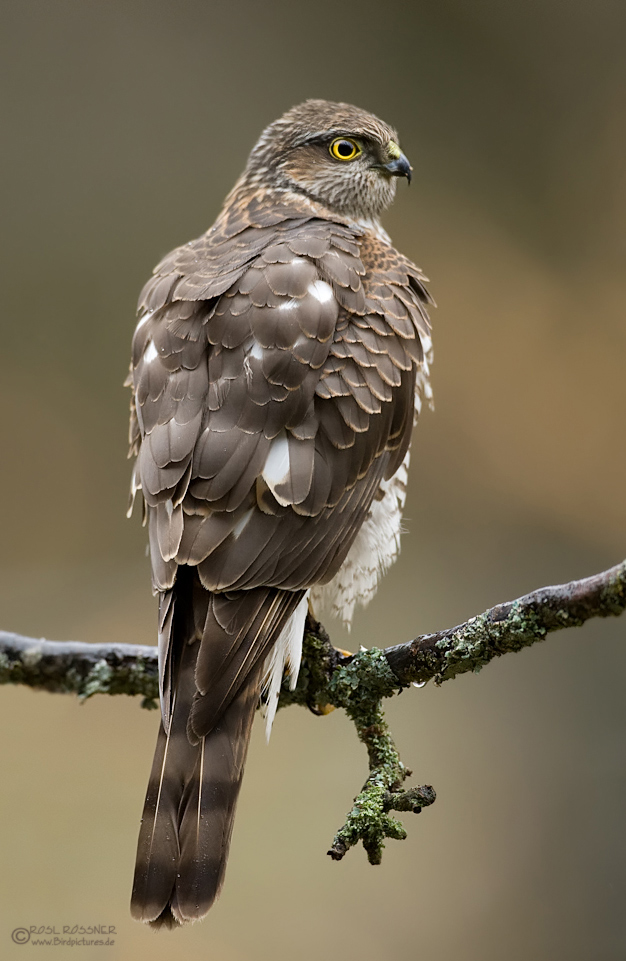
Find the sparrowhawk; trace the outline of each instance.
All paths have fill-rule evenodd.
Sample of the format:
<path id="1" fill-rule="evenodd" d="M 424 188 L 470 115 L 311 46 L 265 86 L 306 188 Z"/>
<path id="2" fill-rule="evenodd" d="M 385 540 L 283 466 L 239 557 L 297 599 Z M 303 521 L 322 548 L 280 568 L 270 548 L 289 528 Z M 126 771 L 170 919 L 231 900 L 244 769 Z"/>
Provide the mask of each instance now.
<path id="1" fill-rule="evenodd" d="M 421 396 L 429 396 L 430 331 L 424 274 L 393 247 L 378 218 L 394 197 L 397 178 L 412 173 L 394 130 L 373 115 L 348 104 L 311 100 L 291 109 L 263 132 L 214 225 L 204 235 L 166 255 L 141 293 L 132 353 L 131 452 L 136 455 L 131 496 L 141 491 L 148 527 L 154 591 L 159 595 L 159 658 L 161 722 L 140 832 L 132 900 L 133 916 L 156 926 L 197 920 L 207 912 L 221 888 L 254 712 L 261 696 L 270 730 L 284 670 L 296 686 L 307 607 L 317 614 L 323 606 L 349 622 L 356 602 L 366 602 L 398 550 L 411 432 Z"/>

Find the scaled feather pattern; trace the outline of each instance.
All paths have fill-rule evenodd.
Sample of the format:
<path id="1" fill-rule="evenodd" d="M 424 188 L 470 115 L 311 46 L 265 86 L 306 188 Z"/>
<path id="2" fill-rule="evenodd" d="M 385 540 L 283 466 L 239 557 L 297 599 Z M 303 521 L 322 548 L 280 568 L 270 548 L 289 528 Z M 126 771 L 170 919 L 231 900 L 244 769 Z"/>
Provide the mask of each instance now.
<path id="1" fill-rule="evenodd" d="M 141 293 L 129 380 L 132 391 L 130 442 L 135 461 L 130 497 L 141 496 L 147 520 L 154 591 L 159 595 L 159 655 L 161 723 L 140 833 L 132 901 L 132 916 L 158 927 L 192 922 L 205 915 L 221 889 L 254 712 L 262 696 L 269 736 L 284 670 L 296 686 L 307 609 L 327 609 L 349 623 L 356 603 L 366 603 L 398 551 L 412 428 L 422 395 L 430 399 L 429 372 L 432 351 L 427 306 L 431 302 L 422 272 L 392 246 L 378 219 L 393 198 L 398 176 L 411 174 L 393 129 L 360 108 L 323 101 L 306 101 L 266 128 L 214 225 L 206 234 L 164 257 Z M 357 144 L 360 152 L 348 163 L 330 152 L 329 145 L 342 136 Z"/>

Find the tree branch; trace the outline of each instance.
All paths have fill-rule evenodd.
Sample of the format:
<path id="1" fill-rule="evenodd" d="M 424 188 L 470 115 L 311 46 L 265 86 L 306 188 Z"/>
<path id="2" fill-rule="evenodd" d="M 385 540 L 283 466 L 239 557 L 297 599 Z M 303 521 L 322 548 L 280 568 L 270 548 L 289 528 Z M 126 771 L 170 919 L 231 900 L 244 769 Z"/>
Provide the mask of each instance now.
<path id="1" fill-rule="evenodd" d="M 477 672 L 495 657 L 527 647 L 556 630 L 578 626 L 595 617 L 619 616 L 626 608 L 626 561 L 600 574 L 561 585 L 542 588 L 510 602 L 500 604 L 458 626 L 382 650 L 375 648 L 352 655 L 335 649 L 322 625 L 308 616 L 303 646 L 303 661 L 295 691 L 283 684 L 280 707 L 298 703 L 321 715 L 341 706 L 352 720 L 368 752 L 370 774 L 344 824 L 335 837 L 328 855 L 337 861 L 360 839 L 372 864 L 380 863 L 385 837 L 404 838 L 407 834 L 402 824 L 388 813 L 393 810 L 418 812 L 435 801 L 435 790 L 427 785 L 403 791 L 401 786 L 410 773 L 401 761 L 384 718 L 381 702 L 412 683 L 421 686 L 431 679 L 438 685 L 465 672 Z M 157 648 L 132 645 L 94 645 L 75 642 L 59 643 L 0 632 L 0 684 L 21 684 L 50 692 L 75 693 L 84 700 L 96 693 L 142 695 L 144 707 L 157 707 L 158 694 Z"/>
<path id="2" fill-rule="evenodd" d="M 423 635 L 407 643 L 387 648 L 384 653 L 392 670 L 402 685 L 412 682 L 423 683 L 432 679 L 438 684 L 469 671 L 477 672 L 492 659 L 505 653 L 519 651 L 545 638 L 547 634 L 565 628 L 582 626 L 587 620 L 597 617 L 619 616 L 626 608 L 626 560 L 601 573 L 579 580 L 539 589 L 510 602 L 500 604 L 456 627 L 432 634 Z"/>
<path id="3" fill-rule="evenodd" d="M 83 700 L 97 693 L 143 695 L 142 707 L 156 708 L 158 696 L 158 668 L 156 647 L 122 644 L 108 644 L 100 645 L 78 642 L 54 642 L 0 631 L 0 684 L 20 684 L 54 693 L 75 693 Z"/>

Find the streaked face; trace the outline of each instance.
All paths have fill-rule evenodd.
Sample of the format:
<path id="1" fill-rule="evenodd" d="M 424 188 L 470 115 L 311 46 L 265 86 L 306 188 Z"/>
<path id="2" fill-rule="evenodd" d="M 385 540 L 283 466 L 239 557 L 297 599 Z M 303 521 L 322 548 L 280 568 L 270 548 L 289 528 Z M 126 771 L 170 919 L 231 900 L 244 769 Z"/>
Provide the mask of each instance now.
<path id="1" fill-rule="evenodd" d="M 390 138 L 383 141 L 368 135 L 329 131 L 290 149 L 279 163 L 278 168 L 284 178 L 313 198 L 339 212 L 358 217 L 378 216 L 394 199 L 397 176 L 409 176 L 411 168 L 396 142 Z"/>
<path id="2" fill-rule="evenodd" d="M 376 218 L 394 199 L 397 176 L 405 176 L 410 180 L 411 166 L 398 145 L 396 132 L 373 115 L 351 105 L 318 101 L 308 101 L 290 110 L 265 130 L 251 155 L 247 171 L 257 183 L 291 189 L 303 194 L 342 215 L 355 218 Z"/>

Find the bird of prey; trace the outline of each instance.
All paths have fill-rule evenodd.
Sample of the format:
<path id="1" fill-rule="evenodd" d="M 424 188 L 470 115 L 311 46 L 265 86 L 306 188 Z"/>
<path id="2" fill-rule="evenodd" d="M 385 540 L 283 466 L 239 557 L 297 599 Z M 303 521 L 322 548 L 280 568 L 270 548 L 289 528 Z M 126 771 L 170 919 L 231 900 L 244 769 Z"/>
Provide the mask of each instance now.
<path id="1" fill-rule="evenodd" d="M 378 218 L 394 197 L 398 177 L 410 178 L 412 169 L 392 128 L 366 111 L 344 103 L 310 100 L 293 108 L 264 130 L 214 225 L 204 235 L 165 256 L 142 291 L 132 351 L 131 453 L 136 455 L 131 495 L 141 492 L 148 527 L 154 591 L 159 595 L 159 657 L 161 725 L 141 823 L 132 900 L 132 916 L 158 927 L 194 921 L 205 915 L 221 889 L 253 717 L 261 697 L 270 728 L 284 671 L 296 686 L 306 612 L 325 608 L 349 622 L 356 602 L 367 602 L 398 549 L 411 434 L 421 397 L 429 397 L 430 330 L 424 274 L 393 247 Z"/>

